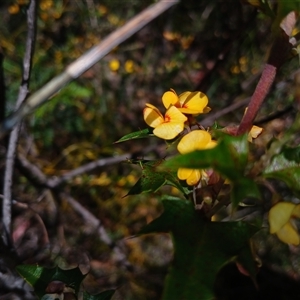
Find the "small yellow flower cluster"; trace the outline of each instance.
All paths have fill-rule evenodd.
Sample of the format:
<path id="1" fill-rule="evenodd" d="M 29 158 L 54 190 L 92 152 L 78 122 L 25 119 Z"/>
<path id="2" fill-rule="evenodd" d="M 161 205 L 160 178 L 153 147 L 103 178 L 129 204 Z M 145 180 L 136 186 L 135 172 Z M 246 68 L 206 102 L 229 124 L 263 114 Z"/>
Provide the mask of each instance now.
<path id="1" fill-rule="evenodd" d="M 147 102 L 146 107 L 143 112 L 145 121 L 150 127 L 154 128 L 153 134 L 165 140 L 172 140 L 184 130 L 185 123 L 189 122 L 191 116 L 209 112 L 211 108 L 207 107 L 208 99 L 204 93 L 198 91 L 194 92 L 185 92 L 179 95 L 172 89 L 163 94 L 162 101 L 166 111 L 164 115 L 160 112 L 158 108 L 148 103 Z M 211 136 L 206 130 L 194 130 L 185 135 L 178 144 L 178 151 L 182 154 L 188 153 L 196 150 L 212 148 L 216 145 L 216 142 L 211 140 Z M 197 185 L 203 176 L 207 176 L 204 170 L 180 168 L 177 175 L 180 180 L 186 180 L 188 185 Z"/>
<path id="2" fill-rule="evenodd" d="M 287 244 L 300 245 L 300 236 L 294 221 L 295 221 L 295 218 L 300 218 L 300 204 L 297 205 L 292 203 L 286 202 L 279 202 L 270 209 L 268 218 L 270 226 L 270 234 L 276 234 L 279 239 L 283 242 Z"/>
<path id="3" fill-rule="evenodd" d="M 151 127 L 154 128 L 153 134 L 160 138 L 167 140 L 171 140 L 178 136 L 184 129 L 185 125 L 190 129 L 193 121 L 193 116 L 209 112 L 211 110 L 208 106 L 208 97 L 203 93 L 199 91 L 193 92 L 188 91 L 179 95 L 172 89 L 163 94 L 162 101 L 166 111 L 164 115 L 160 112 L 158 108 L 146 102 L 146 107 L 143 112 L 145 122 Z M 192 130 L 182 138 L 178 144 L 177 149 L 182 155 L 196 150 L 202 150 L 212 148 L 216 146 L 217 142 L 212 140 L 211 134 L 204 130 Z M 180 180 L 186 180 L 187 184 L 193 186 L 198 185 L 201 179 L 208 182 L 209 176 L 204 170 L 179 168 L 177 175 Z M 262 129 L 256 126 L 249 134 L 249 141 L 256 137 L 261 133 Z"/>
<path id="4" fill-rule="evenodd" d="M 200 92 L 184 92 L 178 96 L 174 90 L 170 90 L 172 91 L 165 92 L 162 98 L 163 104 L 167 110 L 164 116 L 161 113 L 158 108 L 152 105 L 147 103 L 145 108 L 143 112 L 145 121 L 150 127 L 154 128 L 153 134 L 163 139 L 168 140 L 174 139 L 176 136 L 184 130 L 184 124 L 188 119 L 186 115 L 196 115 L 202 113 L 210 112 L 210 108 L 207 107 L 208 99 L 206 95 Z"/>
<path id="5" fill-rule="evenodd" d="M 134 72 L 137 68 L 135 63 L 133 62 L 135 61 L 128 59 L 130 60 L 126 60 L 124 64 L 124 68 L 125 72 L 129 74 Z M 109 61 L 109 67 L 112 72 L 116 72 L 120 69 L 121 65 L 120 61 L 117 59 L 113 59 Z"/>

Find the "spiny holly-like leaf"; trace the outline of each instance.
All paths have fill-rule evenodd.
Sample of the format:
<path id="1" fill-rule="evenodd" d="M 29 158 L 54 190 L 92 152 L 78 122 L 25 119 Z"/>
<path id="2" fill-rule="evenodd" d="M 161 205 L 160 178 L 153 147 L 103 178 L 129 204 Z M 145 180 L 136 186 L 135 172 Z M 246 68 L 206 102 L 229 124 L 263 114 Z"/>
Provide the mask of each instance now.
<path id="1" fill-rule="evenodd" d="M 162 215 L 143 228 L 140 233 L 143 234 L 154 232 L 171 232 L 174 246 L 174 260 L 171 268 L 166 280 L 163 296 L 163 300 L 172 299 L 199 299 L 203 300 L 214 299 L 213 288 L 216 275 L 222 266 L 231 259 L 244 252 L 249 247 L 249 238 L 259 229 L 245 222 L 211 222 L 206 220 L 201 214 L 201 212 L 195 210 L 193 204 L 187 200 L 163 200 L 164 210 Z M 249 250 L 249 261 L 251 258 L 251 251 Z"/>
<path id="2" fill-rule="evenodd" d="M 189 193 L 188 189 L 183 187 L 178 180 L 175 172 L 171 171 L 158 171 L 157 168 L 164 160 L 150 161 L 144 161 L 142 160 L 138 162 L 142 168 L 142 176 L 137 182 L 130 190 L 127 195 L 134 195 L 143 193 L 148 192 L 156 192 L 160 188 L 165 185 L 171 185 L 175 187 L 179 190 L 185 195 Z"/>
<path id="3" fill-rule="evenodd" d="M 234 208 L 237 207 L 238 203 L 247 197 L 260 198 L 260 193 L 254 181 L 244 176 L 248 155 L 248 144 L 247 135 L 236 137 L 225 135 L 215 148 L 204 150 L 198 150 L 184 155 L 180 155 L 165 162 L 163 166 L 176 169 L 180 167 L 198 169 L 212 168 L 230 180 L 232 187 L 231 199 Z"/>
<path id="4" fill-rule="evenodd" d="M 114 143 L 118 143 L 134 139 L 138 139 L 150 137 L 148 136 L 152 135 L 153 130 L 149 128 L 141 130 L 140 130 L 136 132 L 131 133 L 124 136 Z"/>
<path id="5" fill-rule="evenodd" d="M 300 174 L 299 153 L 299 147 L 294 148 L 286 148 L 278 155 L 274 156 L 271 162 L 267 167 L 264 172 L 264 176 L 267 178 L 272 178 L 281 180 L 285 182 L 296 194 L 300 195 Z"/>
<path id="6" fill-rule="evenodd" d="M 78 267 L 73 269 L 68 270 L 64 270 L 58 267 L 50 269 L 42 267 L 35 265 L 21 265 L 17 266 L 17 270 L 22 277 L 33 287 L 36 294 L 40 298 L 46 293 L 46 289 L 49 283 L 53 281 L 62 281 L 65 285 L 74 289 L 76 294 L 78 293 L 80 285 L 85 276 L 83 275 Z"/>
<path id="7" fill-rule="evenodd" d="M 110 300 L 114 294 L 115 292 L 115 290 L 108 290 L 103 292 L 102 292 L 99 294 L 95 295 L 91 295 L 85 292 L 84 292 L 83 296 L 83 300 Z"/>

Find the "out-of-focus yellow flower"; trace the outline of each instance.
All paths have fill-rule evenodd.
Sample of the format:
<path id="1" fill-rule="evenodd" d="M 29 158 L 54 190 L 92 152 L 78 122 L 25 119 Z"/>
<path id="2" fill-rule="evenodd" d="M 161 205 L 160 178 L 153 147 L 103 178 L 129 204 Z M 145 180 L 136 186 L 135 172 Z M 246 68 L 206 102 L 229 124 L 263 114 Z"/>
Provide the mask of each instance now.
<path id="1" fill-rule="evenodd" d="M 107 18 L 110 24 L 115 25 L 119 25 L 120 21 L 121 21 L 119 17 L 116 15 L 111 13 L 111 14 L 108 15 Z"/>
<path id="2" fill-rule="evenodd" d="M 145 122 L 151 127 L 154 128 L 153 134 L 161 138 L 166 140 L 170 140 L 174 138 L 183 131 L 185 121 L 187 121 L 187 117 L 183 114 L 174 106 L 170 106 L 167 110 L 164 117 L 161 113 L 158 108 L 152 105 L 147 103 L 145 108 L 143 112 Z"/>
<path id="3" fill-rule="evenodd" d="M 288 244 L 299 245 L 300 243 L 300 237 L 297 229 L 293 221 L 293 218 L 300 218 L 300 204 L 296 205 L 292 203 L 286 202 L 279 202 L 270 209 L 269 214 L 270 234 L 276 234 L 279 239 L 283 242 Z"/>
<path id="4" fill-rule="evenodd" d="M 163 34 L 164 38 L 169 41 L 172 41 L 180 39 L 181 35 L 179 33 L 168 31 L 164 31 Z"/>
<path id="5" fill-rule="evenodd" d="M 207 108 L 208 100 L 207 96 L 203 93 L 199 91 L 191 92 L 188 91 L 183 93 L 178 96 L 175 91 L 172 89 L 171 90 L 164 93 L 162 99 L 164 105 L 167 109 L 172 105 L 173 105 L 179 109 L 182 113 L 196 115 L 202 113 L 206 113 L 210 111 L 211 110 L 208 106 Z"/>
<path id="6" fill-rule="evenodd" d="M 98 177 L 91 179 L 89 183 L 91 186 L 95 185 L 102 186 L 106 186 L 110 184 L 111 184 L 111 180 L 108 176 L 106 172 L 103 173 Z"/>
<path id="7" fill-rule="evenodd" d="M 56 50 L 54 54 L 55 59 L 55 63 L 56 65 L 60 65 L 62 63 L 63 57 L 62 51 L 58 50 Z"/>
<path id="8" fill-rule="evenodd" d="M 44 11 L 49 9 L 53 6 L 53 2 L 52 0 L 48 0 L 46 1 L 42 1 L 40 4 L 40 5 L 41 10 L 45 10 Z"/>
<path id="9" fill-rule="evenodd" d="M 20 8 L 18 4 L 12 4 L 14 5 L 10 5 L 8 8 L 8 12 L 11 14 L 17 14 L 19 12 Z"/>
<path id="10" fill-rule="evenodd" d="M 207 131 L 203 130 L 194 130 L 183 137 L 179 143 L 177 149 L 181 154 L 185 154 L 196 150 L 200 150 L 212 148 L 216 146 L 217 142 L 212 140 L 210 135 Z M 204 170 L 194 169 L 179 168 L 177 174 L 178 178 L 181 180 L 186 180 L 188 185 L 197 185 L 202 177 L 208 181 L 209 178 L 207 174 Z"/>
<path id="11" fill-rule="evenodd" d="M 112 59 L 109 63 L 109 67 L 111 71 L 116 72 L 118 69 L 119 71 L 120 65 L 120 64 L 119 60 L 115 59 Z"/>
<path id="12" fill-rule="evenodd" d="M 188 36 L 184 36 L 180 39 L 180 43 L 181 45 L 184 50 L 188 49 L 194 40 L 194 37 L 190 35 Z"/>
<path id="13" fill-rule="evenodd" d="M 20 5 L 28 5 L 30 1 L 28 0 L 19 0 L 16 2 Z"/>
<path id="14" fill-rule="evenodd" d="M 108 10 L 108 8 L 107 7 L 103 5 L 99 5 L 98 7 L 98 11 L 99 11 L 101 15 L 103 15 L 107 14 Z"/>
<path id="15" fill-rule="evenodd" d="M 132 60 L 128 60 L 125 62 L 125 66 L 124 67 L 126 72 L 129 73 L 133 73 L 134 71 L 134 62 Z"/>

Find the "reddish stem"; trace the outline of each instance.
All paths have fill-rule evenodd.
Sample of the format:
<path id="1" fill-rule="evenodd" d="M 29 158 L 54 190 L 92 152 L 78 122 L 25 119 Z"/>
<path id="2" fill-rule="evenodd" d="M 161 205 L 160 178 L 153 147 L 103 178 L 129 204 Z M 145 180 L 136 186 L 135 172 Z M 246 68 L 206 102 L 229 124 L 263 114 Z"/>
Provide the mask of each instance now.
<path id="1" fill-rule="evenodd" d="M 257 113 L 263 102 L 270 88 L 274 81 L 276 75 L 277 69 L 274 65 L 266 64 L 263 69 L 262 74 L 254 92 L 251 98 L 251 100 L 247 110 L 240 124 L 236 134 L 240 135 L 250 130 Z"/>

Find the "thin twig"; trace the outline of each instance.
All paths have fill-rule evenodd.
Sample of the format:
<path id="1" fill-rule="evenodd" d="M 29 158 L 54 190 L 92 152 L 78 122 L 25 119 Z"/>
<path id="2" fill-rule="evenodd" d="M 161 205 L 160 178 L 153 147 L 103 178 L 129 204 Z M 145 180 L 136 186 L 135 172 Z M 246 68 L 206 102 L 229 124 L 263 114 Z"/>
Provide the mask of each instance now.
<path id="1" fill-rule="evenodd" d="M 98 231 L 99 236 L 101 240 L 102 241 L 107 245 L 111 247 L 113 247 L 114 243 L 107 233 L 101 221 L 97 218 L 90 212 L 86 209 L 76 200 L 68 194 L 66 193 L 61 193 L 59 194 L 60 198 L 61 198 L 66 200 L 74 210 L 76 212 L 85 220 L 85 222 Z"/>
<path id="2" fill-rule="evenodd" d="M 5 243 L 8 247 L 12 245 L 11 240 L 11 205 L 12 183 L 15 156 L 18 138 L 21 125 L 20 124 L 14 128 L 10 135 L 6 159 L 6 163 L 4 179 L 4 186 L 3 191 L 4 197 L 2 207 L 2 217 Z M 37 0 L 31 0 L 27 10 L 27 23 L 28 29 L 26 43 L 26 48 L 23 63 L 23 67 L 22 82 L 20 87 L 17 101 L 16 105 L 16 109 L 18 109 L 24 101 L 28 93 L 30 75 L 31 71 L 32 61 L 34 51 L 34 47 L 36 35 L 36 16 Z"/>
<path id="3" fill-rule="evenodd" d="M 38 166 L 32 163 L 25 157 L 21 154 L 18 154 L 17 161 L 17 165 L 27 178 L 32 181 L 35 185 L 44 187 L 52 189 L 56 189 L 62 184 L 67 181 L 70 180 L 76 176 L 93 171 L 97 168 L 116 164 L 124 161 L 132 157 L 131 153 L 126 153 L 119 156 L 112 157 L 100 159 L 86 164 L 79 167 L 65 174 L 60 177 L 54 177 L 48 178 L 42 171 Z"/>
<path id="4" fill-rule="evenodd" d="M 131 263 L 127 260 L 124 249 L 123 249 L 125 245 L 123 240 L 116 242 L 110 238 L 101 221 L 90 212 L 86 209 L 76 200 L 67 193 L 60 193 L 59 196 L 61 199 L 65 199 L 74 210 L 76 212 L 90 225 L 98 232 L 100 240 L 105 244 L 111 248 L 111 251 L 114 257 L 114 260 L 127 269 L 131 269 Z"/>
<path id="5" fill-rule="evenodd" d="M 4 57 L 3 52 L 1 46 L 0 48 L 0 122 L 4 122 L 3 121 L 5 117 L 6 104 L 5 85 L 4 77 L 3 64 Z"/>
<path id="6" fill-rule="evenodd" d="M 30 96 L 24 104 L 1 124 L 0 131 L 0 138 L 6 134 L 10 130 L 25 116 L 33 112 L 36 108 L 44 103 L 52 96 L 67 84 L 81 75 L 117 46 L 124 41 L 137 32 L 147 24 L 160 15 L 172 6 L 176 4 L 179 0 L 166 1 L 162 0 L 155 4 L 152 5 L 130 20 L 123 26 L 112 33 L 99 44 L 92 48 L 67 67 L 65 71 L 51 80 L 40 89 Z"/>
<path id="7" fill-rule="evenodd" d="M 49 187 L 47 182 L 48 178 L 47 177 L 37 165 L 32 163 L 28 160 L 21 154 L 19 153 L 16 160 L 16 165 L 19 170 L 24 174 L 26 178 L 30 180 L 34 185 L 48 188 Z"/>
<path id="8" fill-rule="evenodd" d="M 95 4 L 93 0 L 86 0 L 87 5 L 89 13 L 90 19 L 90 23 L 92 28 L 95 29 L 99 27 L 99 26 L 95 11 L 96 11 Z"/>
<path id="9" fill-rule="evenodd" d="M 220 110 L 210 114 L 200 122 L 202 126 L 206 127 L 208 126 L 212 126 L 214 121 L 223 116 L 243 106 L 245 106 L 249 103 L 250 99 L 251 98 L 245 98 L 245 99 L 238 101 Z"/>
<path id="10" fill-rule="evenodd" d="M 113 157 L 105 158 L 101 159 L 88 163 L 70 171 L 62 176 L 58 177 L 48 180 L 48 183 L 49 187 L 54 188 L 58 187 L 58 186 L 67 181 L 75 177 L 84 173 L 88 173 L 97 168 L 116 164 L 122 162 L 131 157 L 131 153 L 126 153 L 121 155 Z"/>

